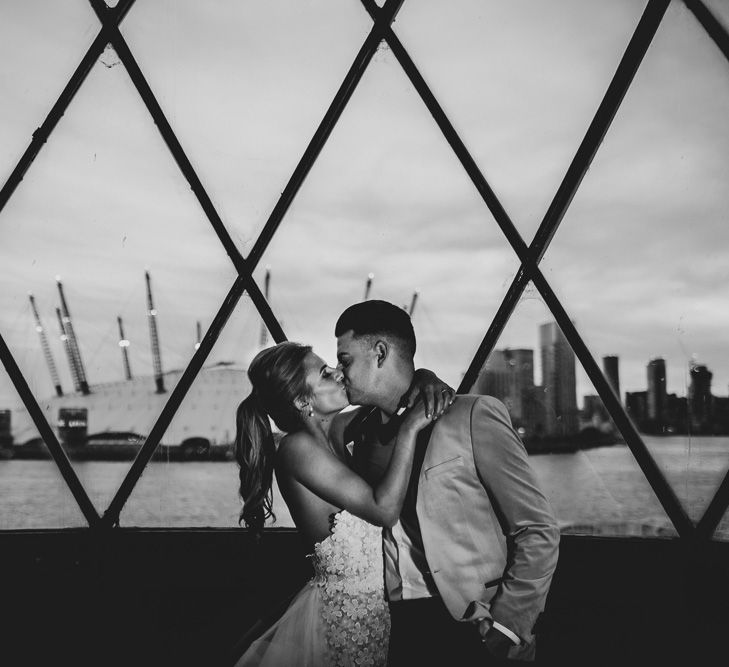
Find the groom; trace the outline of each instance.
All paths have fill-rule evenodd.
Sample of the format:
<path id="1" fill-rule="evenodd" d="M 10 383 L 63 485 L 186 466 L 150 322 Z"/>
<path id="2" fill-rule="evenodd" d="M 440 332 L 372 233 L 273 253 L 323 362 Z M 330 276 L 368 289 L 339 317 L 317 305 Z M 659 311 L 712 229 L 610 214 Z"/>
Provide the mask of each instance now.
<path id="1" fill-rule="evenodd" d="M 558 556 L 559 531 L 546 498 L 539 489 L 524 448 L 512 427 L 503 403 L 489 396 L 461 395 L 442 417 L 421 433 L 408 492 L 398 524 L 383 532 L 386 594 L 392 614 L 389 665 L 498 665 L 502 659 L 534 659 L 534 625 L 544 605 Z M 389 302 L 373 300 L 353 305 L 343 312 L 336 325 L 337 353 L 350 403 L 365 407 L 344 414 L 335 432 L 352 455 L 351 465 L 372 484 L 385 471 L 397 432 L 399 408 L 413 377 L 416 340 L 408 314 Z"/>

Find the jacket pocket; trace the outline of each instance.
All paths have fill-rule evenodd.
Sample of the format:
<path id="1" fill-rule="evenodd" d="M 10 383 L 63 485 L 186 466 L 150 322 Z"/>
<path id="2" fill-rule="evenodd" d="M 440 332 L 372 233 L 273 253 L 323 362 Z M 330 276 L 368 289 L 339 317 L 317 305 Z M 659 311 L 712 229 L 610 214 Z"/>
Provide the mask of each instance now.
<path id="1" fill-rule="evenodd" d="M 457 468 L 463 466 L 463 459 L 460 455 L 436 464 L 424 470 L 424 472 L 426 479 L 430 479 L 435 476 L 452 471 Z"/>

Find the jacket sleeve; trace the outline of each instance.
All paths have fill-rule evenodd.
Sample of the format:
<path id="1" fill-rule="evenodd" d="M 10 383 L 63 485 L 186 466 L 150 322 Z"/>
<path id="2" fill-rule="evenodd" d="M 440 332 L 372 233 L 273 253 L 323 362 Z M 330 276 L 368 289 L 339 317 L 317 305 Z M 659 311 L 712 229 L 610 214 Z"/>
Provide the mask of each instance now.
<path id="1" fill-rule="evenodd" d="M 513 428 L 506 407 L 494 397 L 485 396 L 475 400 L 471 414 L 471 431 L 474 459 L 480 480 L 488 494 L 505 536 L 507 545 L 507 564 L 502 581 L 491 603 L 490 611 L 494 621 L 511 630 L 527 643 L 531 641 L 533 627 L 540 612 L 544 609 L 546 598 L 558 558 L 559 529 L 549 503 L 539 487 L 524 446 Z"/>

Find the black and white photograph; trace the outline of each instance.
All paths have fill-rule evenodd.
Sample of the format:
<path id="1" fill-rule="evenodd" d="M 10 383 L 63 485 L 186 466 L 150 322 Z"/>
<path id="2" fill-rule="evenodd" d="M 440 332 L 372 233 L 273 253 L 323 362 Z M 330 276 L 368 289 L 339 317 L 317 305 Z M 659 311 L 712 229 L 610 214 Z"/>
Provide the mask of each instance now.
<path id="1" fill-rule="evenodd" d="M 0 5 L 0 598 L 0 664 L 157 667 L 504 666 L 722 664 L 729 617 L 729 0 L 1 0 Z"/>

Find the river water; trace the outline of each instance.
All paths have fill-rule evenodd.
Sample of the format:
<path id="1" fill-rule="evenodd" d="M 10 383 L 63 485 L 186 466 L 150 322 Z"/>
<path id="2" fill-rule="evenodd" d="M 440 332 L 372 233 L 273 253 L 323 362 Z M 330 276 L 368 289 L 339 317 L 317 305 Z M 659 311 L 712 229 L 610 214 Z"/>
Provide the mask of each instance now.
<path id="1" fill-rule="evenodd" d="M 615 535 L 675 535 L 675 531 L 627 447 L 617 445 L 572 453 L 531 456 L 531 462 L 554 509 L 563 531 L 567 533 Z M 237 495 L 237 465 L 233 462 L 152 462 L 148 466 L 121 514 L 121 526 L 158 527 L 236 527 L 240 504 Z M 52 461 L 0 460 L 0 529 L 57 528 L 85 526 L 86 522 Z M 697 522 L 729 468 L 729 437 L 659 437 L 643 436 L 645 441 L 692 520 Z M 99 513 L 104 512 L 132 462 L 87 462 L 73 462 L 74 468 Z M 276 492 L 274 503 L 278 526 L 288 527 L 293 525 L 285 505 Z M 715 534 L 718 539 L 729 540 L 729 516 L 725 516 Z"/>

